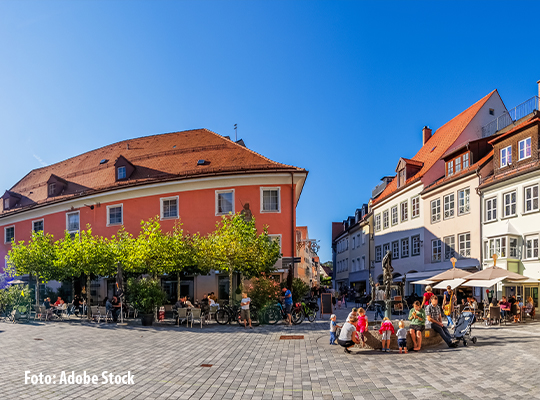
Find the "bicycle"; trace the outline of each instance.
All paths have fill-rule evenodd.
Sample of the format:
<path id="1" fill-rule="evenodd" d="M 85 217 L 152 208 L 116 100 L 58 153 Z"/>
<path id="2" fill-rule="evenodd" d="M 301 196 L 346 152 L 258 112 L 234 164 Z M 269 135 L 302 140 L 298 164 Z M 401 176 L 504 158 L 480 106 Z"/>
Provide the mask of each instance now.
<path id="1" fill-rule="evenodd" d="M 241 319 L 241 310 L 239 305 L 235 305 L 231 306 L 227 304 L 222 306 L 215 314 L 215 320 L 218 324 L 223 325 L 229 324 L 234 321 L 241 325 L 243 322 Z M 250 316 L 252 321 L 252 325 L 259 325 L 259 320 L 258 311 L 255 306 L 250 306 Z"/>
<path id="2" fill-rule="evenodd" d="M 265 319 L 268 323 L 273 325 L 277 323 L 280 319 L 286 319 L 286 314 L 282 304 L 278 302 L 273 306 L 268 307 L 265 311 L 264 315 Z M 301 305 L 298 303 L 292 307 L 291 312 L 291 320 L 292 324 L 296 325 L 301 323 L 305 318 Z"/>
<path id="3" fill-rule="evenodd" d="M 317 313 L 319 309 L 317 302 L 311 299 L 310 299 L 306 302 L 302 301 L 301 305 L 302 311 L 304 315 L 304 317 L 308 319 L 308 321 L 313 322 L 315 321 Z"/>

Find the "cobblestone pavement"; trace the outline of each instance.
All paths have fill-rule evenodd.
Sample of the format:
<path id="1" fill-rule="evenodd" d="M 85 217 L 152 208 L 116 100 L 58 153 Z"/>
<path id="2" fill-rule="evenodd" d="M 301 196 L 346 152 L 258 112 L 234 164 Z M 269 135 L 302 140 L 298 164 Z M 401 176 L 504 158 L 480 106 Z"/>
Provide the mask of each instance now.
<path id="1" fill-rule="evenodd" d="M 404 354 L 363 351 L 349 355 L 344 353 L 341 347 L 328 345 L 328 319 L 292 327 L 281 325 L 245 330 L 235 325 L 222 327 L 212 324 L 203 328 L 126 326 L 75 322 L 57 322 L 21 324 L 0 324 L 0 399 L 221 399 L 412 399 L 417 398 L 482 399 L 521 399 L 540 398 L 538 382 L 540 349 L 540 323 L 534 322 L 489 328 L 478 326 L 474 333 L 478 338 L 478 344 L 451 350 L 444 345 L 417 353 Z M 63 384 L 39 385 L 25 384 L 25 371 L 54 375 L 57 382 L 63 370 L 67 373 L 99 375 L 99 384 Z M 132 373 L 134 385 L 101 385 L 103 371 L 121 374 Z M 280 335 L 304 335 L 304 340 L 280 340 Z M 212 367 L 200 367 L 209 363 Z"/>

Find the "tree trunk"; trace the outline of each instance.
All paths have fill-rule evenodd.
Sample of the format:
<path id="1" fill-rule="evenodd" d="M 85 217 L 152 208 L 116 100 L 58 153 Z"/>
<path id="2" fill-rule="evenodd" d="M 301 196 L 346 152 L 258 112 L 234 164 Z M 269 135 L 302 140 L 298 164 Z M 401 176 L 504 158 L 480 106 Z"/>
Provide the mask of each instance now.
<path id="1" fill-rule="evenodd" d="M 180 290 L 181 292 L 181 285 L 180 274 L 178 271 L 177 276 L 177 300 L 179 301 L 181 297 Z"/>
<path id="2" fill-rule="evenodd" d="M 233 272 L 232 267 L 229 267 L 229 304 L 231 305 L 233 304 L 232 300 L 233 292 Z"/>
<path id="3" fill-rule="evenodd" d="M 36 294 L 35 292 L 36 300 L 36 306 L 39 306 L 39 278 L 36 274 Z"/>
<path id="4" fill-rule="evenodd" d="M 74 298 L 75 292 L 75 290 L 74 277 L 72 277 L 71 282 L 71 301 L 72 303 Z"/>
<path id="5" fill-rule="evenodd" d="M 91 280 L 90 278 L 90 274 L 87 275 L 86 284 L 86 299 L 87 313 L 87 317 L 90 322 L 91 319 L 91 315 L 90 296 L 90 284 Z"/>

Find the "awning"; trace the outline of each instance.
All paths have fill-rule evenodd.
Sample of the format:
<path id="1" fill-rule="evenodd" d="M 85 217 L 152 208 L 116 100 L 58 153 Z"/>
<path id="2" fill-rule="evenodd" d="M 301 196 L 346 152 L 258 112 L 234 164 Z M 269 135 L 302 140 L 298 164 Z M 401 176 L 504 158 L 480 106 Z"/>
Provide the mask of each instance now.
<path id="1" fill-rule="evenodd" d="M 412 284 L 425 285 L 431 285 L 435 283 L 435 282 L 427 280 L 421 280 L 417 281 L 411 282 Z"/>
<path id="2" fill-rule="evenodd" d="M 437 289 L 446 289 L 448 285 L 449 286 L 450 286 L 452 290 L 459 286 L 465 282 L 466 282 L 466 279 L 456 278 L 457 279 L 445 280 L 440 282 L 432 288 Z"/>
<path id="3" fill-rule="evenodd" d="M 465 283 L 462 284 L 462 286 L 471 287 L 483 287 L 488 288 L 493 286 L 505 279 L 504 277 L 494 278 L 496 279 L 486 280 L 470 280 Z"/>
<path id="4" fill-rule="evenodd" d="M 508 285 L 513 285 L 536 284 L 540 284 L 540 281 L 537 279 L 529 278 L 526 280 L 522 280 L 518 281 L 508 280 L 504 281 L 503 284 Z"/>
<path id="5" fill-rule="evenodd" d="M 428 279 L 438 274 L 446 271 L 446 269 L 441 269 L 443 270 L 433 270 L 418 272 L 406 274 L 407 281 L 416 281 L 421 280 Z"/>

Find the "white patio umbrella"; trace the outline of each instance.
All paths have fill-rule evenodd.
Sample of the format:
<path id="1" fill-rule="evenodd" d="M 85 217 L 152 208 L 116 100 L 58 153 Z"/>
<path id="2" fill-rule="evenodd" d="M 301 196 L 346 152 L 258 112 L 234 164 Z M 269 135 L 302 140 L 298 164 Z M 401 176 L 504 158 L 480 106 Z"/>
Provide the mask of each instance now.
<path id="1" fill-rule="evenodd" d="M 490 280 L 498 278 L 508 279 L 514 281 L 523 281 L 529 279 L 528 277 L 515 273 L 506 269 L 495 266 L 493 266 L 467 276 L 467 280 Z"/>
<path id="2" fill-rule="evenodd" d="M 411 282 L 412 284 L 425 285 L 431 285 L 435 283 L 434 281 L 428 280 L 421 280 L 417 281 Z"/>
<path id="3" fill-rule="evenodd" d="M 488 280 L 484 280 L 478 279 L 470 280 L 462 284 L 462 286 L 471 287 L 483 287 L 488 288 L 492 286 L 505 279 L 504 277 L 501 277 L 497 278 Z"/>
<path id="4" fill-rule="evenodd" d="M 438 283 L 438 284 L 432 287 L 435 289 L 446 289 L 448 285 L 449 286 L 453 289 L 457 288 L 465 282 L 466 282 L 466 279 L 458 278 L 455 279 L 445 280 Z"/>

